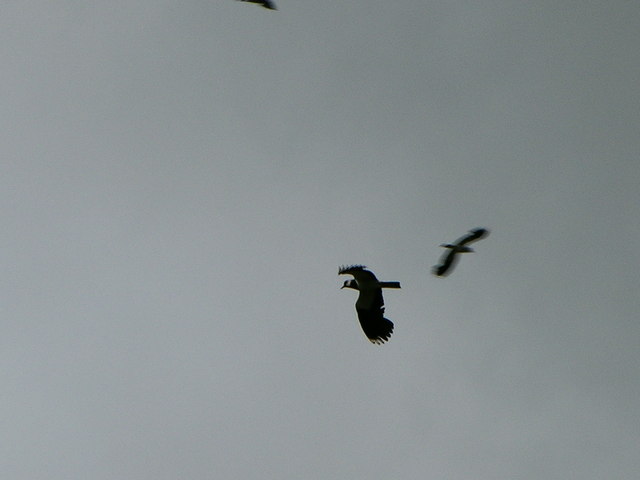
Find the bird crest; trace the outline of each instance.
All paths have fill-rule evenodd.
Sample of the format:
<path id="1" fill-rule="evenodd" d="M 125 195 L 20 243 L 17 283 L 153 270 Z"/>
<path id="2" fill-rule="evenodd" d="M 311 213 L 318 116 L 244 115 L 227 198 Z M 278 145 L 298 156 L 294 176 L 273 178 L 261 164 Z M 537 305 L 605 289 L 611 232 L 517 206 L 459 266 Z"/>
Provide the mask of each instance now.
<path id="1" fill-rule="evenodd" d="M 352 272 L 359 271 L 364 271 L 367 267 L 363 265 L 343 265 L 339 267 L 339 275 L 346 274 L 351 274 Z"/>

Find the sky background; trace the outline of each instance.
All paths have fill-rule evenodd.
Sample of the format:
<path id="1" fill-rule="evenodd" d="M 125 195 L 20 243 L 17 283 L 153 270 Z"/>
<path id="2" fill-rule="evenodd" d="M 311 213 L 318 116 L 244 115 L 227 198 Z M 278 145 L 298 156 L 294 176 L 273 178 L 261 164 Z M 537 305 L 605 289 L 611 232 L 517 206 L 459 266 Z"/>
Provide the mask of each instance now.
<path id="1" fill-rule="evenodd" d="M 640 469 L 640 187 L 640 5 L 631 1 L 426 1 L 309 2 L 277 0 L 278 12 L 233 1 L 21 1 L 0 5 L 0 219 L 0 429 L 0 477 L 12 480 L 326 479 L 531 480 L 635 479 Z M 365 263 L 382 280 L 402 282 L 402 290 L 385 291 L 386 316 L 396 323 L 393 337 L 384 346 L 371 345 L 360 330 L 354 307 L 357 292 L 340 289 L 339 264 Z M 441 254 L 438 244 L 454 240 L 475 226 L 492 229 L 444 280 L 429 273 Z"/>

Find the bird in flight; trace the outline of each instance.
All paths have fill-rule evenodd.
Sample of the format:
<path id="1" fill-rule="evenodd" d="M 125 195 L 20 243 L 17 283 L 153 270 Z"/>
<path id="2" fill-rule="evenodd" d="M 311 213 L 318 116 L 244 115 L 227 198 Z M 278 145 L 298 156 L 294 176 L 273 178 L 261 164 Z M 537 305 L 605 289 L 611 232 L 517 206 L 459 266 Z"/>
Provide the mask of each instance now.
<path id="1" fill-rule="evenodd" d="M 473 230 L 470 230 L 468 234 L 456 240 L 455 244 L 443 244 L 440 246 L 448 249 L 442 256 L 440 260 L 440 264 L 433 267 L 432 271 L 435 276 L 446 276 L 457 259 L 458 253 L 466 253 L 475 251 L 466 245 L 486 237 L 489 233 L 489 230 L 484 228 L 477 228 Z"/>
<path id="2" fill-rule="evenodd" d="M 237 0 L 240 1 L 258 4 L 264 7 L 265 8 L 273 10 L 277 10 L 277 9 L 274 3 L 270 0 Z"/>
<path id="3" fill-rule="evenodd" d="M 384 317 L 384 302 L 382 294 L 382 288 L 401 288 L 399 282 L 381 282 L 377 280 L 376 276 L 363 265 L 352 265 L 339 267 L 339 275 L 346 274 L 353 275 L 353 279 L 345 280 L 341 288 L 351 288 L 359 291 L 359 295 L 355 305 L 359 321 L 364 332 L 368 339 L 373 343 L 378 344 L 382 344 L 389 339 L 393 331 L 393 323 Z"/>

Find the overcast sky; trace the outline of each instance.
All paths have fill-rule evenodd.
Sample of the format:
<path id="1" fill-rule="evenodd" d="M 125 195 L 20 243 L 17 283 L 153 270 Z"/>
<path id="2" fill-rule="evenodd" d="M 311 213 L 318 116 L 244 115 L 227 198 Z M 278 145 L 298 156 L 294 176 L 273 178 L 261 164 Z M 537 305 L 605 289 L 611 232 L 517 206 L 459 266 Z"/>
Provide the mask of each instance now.
<path id="1" fill-rule="evenodd" d="M 629 480 L 640 472 L 640 6 L 634 1 L 400 1 L 312 2 L 277 0 L 278 12 L 231 0 L 45 1 L 5 1 L 0 8 L 0 219 L 0 429 L 0 477 L 10 480 L 172 480 L 176 479 L 415 480 Z M 361 332 L 354 307 L 357 291 L 340 289 L 339 264 L 367 264 L 381 280 L 402 282 L 402 289 L 385 291 L 386 314 L 396 325 L 390 342 L 373 346 Z M 440 243 L 454 240 L 475 226 L 492 230 L 446 279 L 429 274 L 441 253 Z"/>

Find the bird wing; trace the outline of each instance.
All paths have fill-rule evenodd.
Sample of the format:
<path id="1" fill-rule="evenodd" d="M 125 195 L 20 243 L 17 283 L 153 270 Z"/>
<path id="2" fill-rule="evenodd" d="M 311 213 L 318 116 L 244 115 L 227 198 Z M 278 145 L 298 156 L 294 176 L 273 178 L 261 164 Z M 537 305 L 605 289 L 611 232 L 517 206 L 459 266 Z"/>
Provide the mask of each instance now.
<path id="1" fill-rule="evenodd" d="M 488 235 L 489 230 L 482 228 L 478 228 L 476 229 L 470 230 L 469 234 L 466 235 L 460 238 L 455 243 L 461 246 L 478 240 Z"/>
<path id="2" fill-rule="evenodd" d="M 453 249 L 448 249 L 442 256 L 440 260 L 440 264 L 433 267 L 432 271 L 434 275 L 439 276 L 445 276 L 449 271 L 457 257 L 457 252 Z"/>
<path id="3" fill-rule="evenodd" d="M 268 9 L 276 10 L 276 7 L 274 3 L 269 0 L 239 0 L 239 1 L 258 4 Z"/>
<path id="4" fill-rule="evenodd" d="M 384 313 L 385 309 L 381 289 L 377 289 L 369 295 L 361 293 L 356 304 L 356 309 L 359 321 L 364 333 L 372 343 L 381 344 L 389 339 L 393 331 L 393 323 L 384 317 Z"/>

